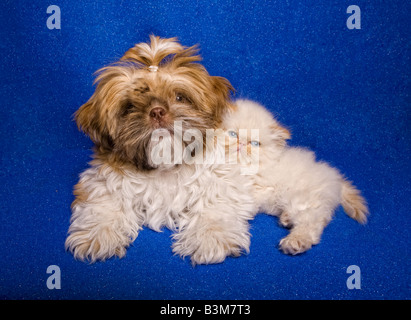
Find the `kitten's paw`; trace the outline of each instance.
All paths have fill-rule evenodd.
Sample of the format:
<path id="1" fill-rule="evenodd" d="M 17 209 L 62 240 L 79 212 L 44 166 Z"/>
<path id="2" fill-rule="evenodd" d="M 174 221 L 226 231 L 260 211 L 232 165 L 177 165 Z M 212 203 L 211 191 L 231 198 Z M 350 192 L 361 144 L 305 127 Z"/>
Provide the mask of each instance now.
<path id="1" fill-rule="evenodd" d="M 286 228 L 290 228 L 294 225 L 293 224 L 289 215 L 288 212 L 284 211 L 283 211 L 280 216 L 279 221 L 280 225 Z"/>
<path id="2" fill-rule="evenodd" d="M 312 247 L 313 244 L 311 240 L 299 235 L 297 235 L 290 233 L 289 235 L 281 240 L 279 244 L 280 249 L 286 254 L 295 255 L 300 254 L 308 250 Z"/>

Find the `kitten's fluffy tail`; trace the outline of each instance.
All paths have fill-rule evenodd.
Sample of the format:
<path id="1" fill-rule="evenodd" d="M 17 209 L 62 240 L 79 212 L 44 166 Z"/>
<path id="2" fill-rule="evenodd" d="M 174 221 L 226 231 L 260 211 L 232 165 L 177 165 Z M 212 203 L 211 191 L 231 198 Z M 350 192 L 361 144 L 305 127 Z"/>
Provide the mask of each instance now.
<path id="1" fill-rule="evenodd" d="M 367 221 L 367 217 L 369 213 L 366 201 L 361 195 L 360 191 L 354 187 L 350 181 L 344 180 L 342 184 L 342 201 L 341 203 L 347 215 L 362 224 L 365 224 Z"/>

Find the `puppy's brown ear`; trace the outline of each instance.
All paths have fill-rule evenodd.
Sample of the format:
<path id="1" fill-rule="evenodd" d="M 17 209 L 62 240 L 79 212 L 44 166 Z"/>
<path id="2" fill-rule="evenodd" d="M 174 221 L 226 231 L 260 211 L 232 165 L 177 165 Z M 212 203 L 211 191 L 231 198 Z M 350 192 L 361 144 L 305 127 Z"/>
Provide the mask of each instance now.
<path id="1" fill-rule="evenodd" d="M 216 122 L 220 123 L 222 116 L 226 110 L 232 108 L 232 104 L 230 102 L 230 95 L 235 92 L 234 88 L 229 81 L 225 78 L 216 76 L 212 76 L 211 79 L 213 88 L 212 89 L 216 95 L 217 99 L 216 103 L 215 112 Z"/>
<path id="2" fill-rule="evenodd" d="M 214 88 L 216 91 L 217 92 L 223 96 L 223 98 L 227 100 L 229 98 L 230 94 L 230 93 L 235 91 L 233 87 L 229 81 L 225 78 L 223 77 L 214 76 L 210 77 L 212 78 Z"/>
<path id="3" fill-rule="evenodd" d="M 107 130 L 104 122 L 101 118 L 98 104 L 95 93 L 89 100 L 88 102 L 83 105 L 75 112 L 74 117 L 75 120 L 79 129 L 89 136 L 94 143 L 99 147 L 103 147 L 104 149 L 111 150 L 113 146 L 113 143 Z"/>
<path id="4" fill-rule="evenodd" d="M 75 119 L 79 128 L 89 136 L 97 146 L 109 151 L 113 148 L 120 122 L 121 115 L 127 105 L 128 99 L 127 93 L 130 89 L 135 77 L 135 66 L 131 63 L 124 63 L 126 64 L 117 63 L 101 69 L 97 71 L 98 75 L 95 82 L 97 85 L 96 89 L 89 101 L 79 108 L 75 115 Z"/>

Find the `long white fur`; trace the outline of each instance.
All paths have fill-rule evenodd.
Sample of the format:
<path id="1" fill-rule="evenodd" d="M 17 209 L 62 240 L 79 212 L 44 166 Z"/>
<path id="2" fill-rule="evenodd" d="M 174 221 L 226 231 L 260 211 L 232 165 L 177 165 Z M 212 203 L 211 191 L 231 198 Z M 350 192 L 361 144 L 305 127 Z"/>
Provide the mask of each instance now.
<path id="1" fill-rule="evenodd" d="M 190 256 L 193 264 L 221 263 L 227 256 L 236 256 L 249 251 L 250 239 L 248 220 L 253 219 L 256 209 L 251 193 L 249 180 L 240 175 L 238 166 L 221 164 L 214 164 L 212 160 L 209 164 L 184 164 L 163 170 L 159 168 L 155 170 L 144 172 L 126 168 L 122 168 L 121 172 L 105 163 L 95 164 L 81 174 L 80 183 L 90 193 L 87 202 L 80 202 L 73 205 L 71 223 L 65 247 L 71 250 L 75 257 L 82 260 L 88 259 L 92 262 L 106 259 L 113 256 L 123 257 L 130 243 L 135 240 L 144 225 L 159 232 L 164 226 L 174 231 L 173 252 L 183 257 Z M 83 250 L 82 245 L 88 248 Z"/>

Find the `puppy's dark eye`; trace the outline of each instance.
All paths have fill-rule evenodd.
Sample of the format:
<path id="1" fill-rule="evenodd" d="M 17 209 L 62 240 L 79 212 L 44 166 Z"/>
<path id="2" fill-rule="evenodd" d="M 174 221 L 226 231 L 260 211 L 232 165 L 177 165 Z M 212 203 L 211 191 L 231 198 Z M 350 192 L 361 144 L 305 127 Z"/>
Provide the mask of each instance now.
<path id="1" fill-rule="evenodd" d="M 135 106 L 132 104 L 130 103 L 126 105 L 124 109 L 123 114 L 126 115 L 131 113 L 135 110 Z"/>
<path id="2" fill-rule="evenodd" d="M 190 101 L 184 94 L 178 93 L 176 95 L 176 101 L 180 103 L 190 103 Z"/>

